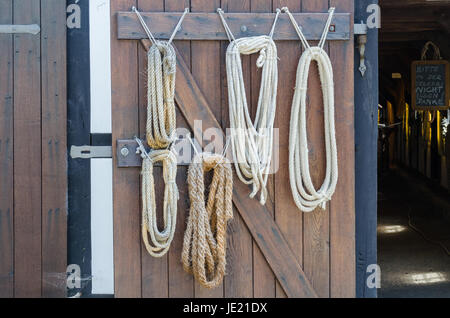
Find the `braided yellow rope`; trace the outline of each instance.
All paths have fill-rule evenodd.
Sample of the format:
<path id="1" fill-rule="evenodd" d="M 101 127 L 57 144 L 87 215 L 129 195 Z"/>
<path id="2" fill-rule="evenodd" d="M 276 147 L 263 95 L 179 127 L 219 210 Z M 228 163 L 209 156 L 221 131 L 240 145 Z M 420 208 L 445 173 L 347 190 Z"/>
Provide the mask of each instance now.
<path id="1" fill-rule="evenodd" d="M 203 153 L 196 156 L 190 166 L 188 173 L 188 183 L 190 202 L 191 202 L 189 219 L 184 237 L 182 256 L 183 267 L 187 272 L 192 273 L 197 281 L 206 288 L 213 288 L 221 284 L 225 274 L 226 260 L 226 242 L 227 222 L 233 217 L 232 200 L 233 185 L 231 164 L 223 156 Z M 207 204 L 205 208 L 204 189 L 204 172 L 214 170 Z"/>
<path id="2" fill-rule="evenodd" d="M 147 142 L 151 148 L 157 149 L 166 148 L 175 140 L 176 116 L 174 99 L 175 87 L 176 63 L 176 54 L 174 48 L 169 42 L 162 41 L 158 41 L 152 45 L 148 52 L 148 81 L 147 94 L 148 100 L 146 129 L 147 135 Z"/>
<path id="3" fill-rule="evenodd" d="M 176 126 L 176 116 L 174 100 L 175 89 L 176 57 L 175 50 L 171 43 L 189 9 L 185 10 L 168 41 L 157 41 L 152 34 L 138 10 L 132 7 L 149 38 L 153 44 L 147 53 L 148 59 L 148 72 L 147 99 L 148 97 L 146 132 L 147 142 L 151 148 L 161 150 L 154 150 L 148 153 L 139 139 L 135 139 L 139 145 L 137 152 L 140 152 L 143 159 L 142 172 L 142 235 L 145 246 L 149 254 L 155 257 L 161 257 L 166 254 L 173 239 L 176 226 L 178 191 L 176 183 L 177 161 L 175 154 L 169 149 L 176 138 L 175 134 Z M 163 176 L 165 184 L 163 209 L 164 231 L 159 231 L 157 223 L 153 168 L 155 162 L 163 162 Z"/>

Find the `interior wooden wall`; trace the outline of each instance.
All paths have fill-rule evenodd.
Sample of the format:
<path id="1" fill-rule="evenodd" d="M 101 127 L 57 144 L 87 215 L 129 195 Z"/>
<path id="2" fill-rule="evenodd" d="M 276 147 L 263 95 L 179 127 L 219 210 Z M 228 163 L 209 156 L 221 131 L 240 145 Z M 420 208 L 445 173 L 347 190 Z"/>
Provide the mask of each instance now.
<path id="1" fill-rule="evenodd" d="M 280 164 L 278 172 L 269 179 L 270 199 L 268 204 L 277 223 L 319 297 L 353 297 L 355 293 L 354 163 L 353 86 L 353 40 L 329 42 L 326 46 L 334 66 L 336 97 L 336 131 L 339 155 L 339 182 L 332 201 L 324 211 L 318 210 L 310 214 L 302 214 L 294 204 L 289 184 L 288 165 L 288 144 L 290 112 L 297 65 L 302 51 L 300 41 L 278 42 L 279 72 L 277 111 L 275 127 L 279 128 L 280 144 Z M 114 191 L 114 235 L 115 297 L 286 297 L 283 291 L 237 210 L 228 230 L 227 274 L 222 286 L 212 290 L 205 290 L 188 274 L 183 271 L 180 259 L 183 237 L 189 204 L 186 182 L 186 167 L 179 167 L 177 179 L 180 195 L 178 206 L 177 232 L 168 255 L 160 259 L 150 257 L 141 243 L 140 234 L 140 193 L 139 168 L 115 168 L 113 177 Z M 288 6 L 292 12 L 327 12 L 329 6 L 337 6 L 337 12 L 353 12 L 354 6 L 353 0 L 157 0 L 114 0 L 111 4 L 112 37 L 111 46 L 112 61 L 113 145 L 115 140 L 129 138 L 135 135 L 145 136 L 146 106 L 146 92 L 145 85 L 146 53 L 138 41 L 126 40 L 117 40 L 116 11 L 129 11 L 134 4 L 142 11 L 181 11 L 190 6 L 191 12 L 215 12 L 219 6 L 226 12 L 274 12 L 276 8 Z M 210 41 L 175 41 L 175 45 L 181 53 L 216 116 L 224 128 L 229 127 L 225 65 L 225 52 L 228 42 Z M 311 170 L 316 184 L 321 181 L 325 170 L 322 97 L 316 67 L 311 72 L 309 87 L 308 110 Z M 256 55 L 242 58 L 248 99 L 251 100 L 251 112 L 255 115 L 261 71 L 256 68 Z M 162 193 L 163 186 L 160 171 L 156 171 L 157 191 Z M 178 127 L 187 127 L 186 119 L 178 112 Z"/>
<path id="2" fill-rule="evenodd" d="M 420 60 L 422 49 L 426 42 L 433 41 L 440 49 L 441 56 L 445 60 L 450 60 L 450 25 L 449 21 L 450 13 L 450 1 L 407 0 L 403 1 L 387 0 L 380 0 L 381 12 L 381 22 L 379 51 L 380 59 L 379 68 L 380 80 L 380 103 L 386 107 L 386 100 L 391 101 L 398 110 L 398 105 L 406 101 L 411 106 L 411 65 L 413 61 Z M 426 146 L 421 135 L 421 123 L 415 119 L 414 112 L 410 107 L 409 119 L 411 132 L 407 144 L 405 134 L 400 128 L 396 131 L 398 144 L 395 150 L 398 162 L 434 180 L 436 184 L 445 187 L 450 191 L 450 161 L 449 156 L 443 156 L 437 152 L 436 129 L 437 122 L 433 122 L 433 141 L 430 146 Z M 398 73 L 402 74 L 402 79 L 392 79 L 392 73 Z M 395 119 L 396 123 L 402 120 L 401 114 Z M 450 139 L 447 138 L 447 146 L 450 150 Z M 429 52 L 428 57 L 431 58 L 433 52 Z"/>
<path id="3" fill-rule="evenodd" d="M 39 35 L 21 34 L 0 34 L 0 251 L 0 297 L 64 297 L 66 289 L 66 221 L 67 207 L 66 130 L 66 15 L 65 1 L 55 0 L 23 0 L 19 1 L 7 0 L 0 0 L 0 24 L 38 24 L 42 28 Z"/>

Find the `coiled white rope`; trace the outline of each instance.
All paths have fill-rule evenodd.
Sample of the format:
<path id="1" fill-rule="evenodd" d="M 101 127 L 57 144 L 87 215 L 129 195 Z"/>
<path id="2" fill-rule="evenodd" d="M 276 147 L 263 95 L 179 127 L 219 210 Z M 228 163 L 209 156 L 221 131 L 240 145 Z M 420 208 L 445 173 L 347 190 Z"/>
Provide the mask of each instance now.
<path id="1" fill-rule="evenodd" d="M 312 48 L 308 43 L 296 21 L 287 8 L 281 9 L 287 13 L 303 44 L 305 50 L 300 59 L 297 71 L 296 84 L 291 113 L 289 145 L 289 171 L 291 188 L 294 200 L 298 208 L 305 212 L 313 211 L 319 206 L 325 210 L 326 202 L 330 200 L 335 190 L 338 178 L 338 162 L 335 132 L 334 103 L 334 88 L 332 64 L 328 55 L 323 49 L 335 9 L 331 8 L 329 12 L 329 17 L 318 46 Z M 307 124 L 306 119 L 306 106 L 308 78 L 310 65 L 312 61 L 317 61 L 322 88 L 324 108 L 325 141 L 326 155 L 326 171 L 324 180 L 320 188 L 316 190 L 311 179 L 308 154 Z"/>
<path id="2" fill-rule="evenodd" d="M 252 184 L 253 188 L 249 197 L 253 198 L 260 190 L 260 203 L 264 205 L 267 197 L 267 191 L 266 187 L 272 155 L 273 133 L 273 127 L 275 115 L 278 77 L 277 60 L 277 49 L 272 37 L 277 20 L 281 11 L 278 9 L 270 34 L 266 36 L 259 36 L 235 39 L 225 20 L 222 9 L 217 9 L 230 42 L 226 55 L 226 65 L 228 89 L 228 95 L 232 150 L 233 158 L 238 178 L 246 184 Z M 262 74 L 261 85 L 255 121 L 252 123 L 248 107 L 245 87 L 243 78 L 241 54 L 250 55 L 259 51 L 259 56 L 256 63 L 257 67 L 262 68 Z"/>
<path id="3" fill-rule="evenodd" d="M 148 52 L 148 89 L 147 94 L 148 100 L 146 134 L 148 144 L 153 150 L 148 153 L 140 140 L 136 138 L 139 146 L 137 152 L 143 157 L 142 170 L 142 183 L 141 188 L 142 194 L 142 235 L 144 244 L 149 254 L 155 257 L 161 257 L 167 253 L 174 236 L 176 226 L 178 191 L 176 183 L 177 159 L 175 155 L 170 149 L 176 139 L 176 116 L 174 100 L 176 65 L 176 53 L 171 43 L 189 9 L 186 8 L 168 42 L 156 41 L 138 10 L 133 6 L 133 10 L 137 15 L 145 31 L 152 43 L 151 47 Z M 161 161 L 163 165 L 163 176 L 165 184 L 163 210 L 164 230 L 158 230 L 153 170 L 153 164 Z"/>

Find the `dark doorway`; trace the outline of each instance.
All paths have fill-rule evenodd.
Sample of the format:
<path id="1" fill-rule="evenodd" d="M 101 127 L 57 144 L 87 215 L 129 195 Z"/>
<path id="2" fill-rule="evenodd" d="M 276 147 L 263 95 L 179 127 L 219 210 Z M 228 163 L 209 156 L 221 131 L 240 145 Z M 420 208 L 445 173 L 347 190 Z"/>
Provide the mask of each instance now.
<path id="1" fill-rule="evenodd" d="M 450 197 L 449 188 L 450 182 L 449 148 L 450 140 L 446 136 L 449 112 L 445 110 L 419 111 L 411 108 L 411 64 L 417 60 L 450 60 L 450 1 L 404 0 L 405 1 L 381 0 L 382 22 L 379 41 L 379 75 L 380 87 L 378 159 L 378 263 L 381 269 L 381 288 L 378 293 L 378 297 L 450 297 Z M 430 50 L 422 55 L 423 48 L 430 41 Z M 434 48 L 439 48 L 439 54 Z"/>

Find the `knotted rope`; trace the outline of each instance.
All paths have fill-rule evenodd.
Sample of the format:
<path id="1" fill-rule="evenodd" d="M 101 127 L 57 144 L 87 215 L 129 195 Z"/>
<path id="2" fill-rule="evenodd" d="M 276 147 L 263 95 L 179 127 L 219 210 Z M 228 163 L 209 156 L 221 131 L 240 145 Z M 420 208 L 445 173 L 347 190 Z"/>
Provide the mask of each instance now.
<path id="1" fill-rule="evenodd" d="M 169 149 L 176 139 L 176 116 L 174 100 L 176 65 L 176 55 L 175 50 L 171 43 L 189 9 L 186 8 L 168 41 L 157 41 L 152 34 L 138 10 L 134 6 L 133 9 L 142 25 L 152 44 L 148 52 L 148 74 L 147 99 L 148 97 L 146 132 L 147 142 L 151 148 L 156 149 L 148 153 L 140 140 L 136 138 L 139 146 L 136 152 L 140 152 L 143 159 L 142 168 L 142 183 L 141 187 L 142 195 L 142 235 L 145 246 L 149 254 L 155 257 L 161 257 L 166 254 L 173 239 L 176 226 L 178 191 L 176 183 L 177 163 L 176 155 Z M 153 164 L 157 162 L 163 162 L 163 176 L 165 184 L 163 210 L 164 227 L 163 231 L 158 231 L 153 171 Z"/>
<path id="2" fill-rule="evenodd" d="M 202 153 L 196 155 L 188 170 L 188 185 L 190 201 L 190 213 L 184 238 L 182 254 L 182 262 L 185 270 L 194 275 L 195 279 L 203 286 L 207 288 L 213 288 L 221 284 L 225 274 L 226 260 L 226 243 L 227 221 L 233 218 L 232 201 L 233 185 L 231 163 L 221 155 Z M 204 173 L 214 169 L 213 177 L 206 207 L 204 195 L 205 190 L 204 179 Z"/>
<path id="3" fill-rule="evenodd" d="M 323 49 L 334 12 L 334 8 L 330 9 L 327 23 L 318 46 L 314 47 L 310 46 L 294 18 L 287 8 L 282 8 L 288 15 L 304 46 L 305 50 L 300 59 L 297 70 L 295 91 L 292 105 L 289 142 L 289 168 L 291 188 L 294 200 L 298 208 L 305 212 L 311 212 L 319 206 L 325 209 L 327 201 L 331 200 L 336 187 L 338 176 L 338 164 L 336 140 L 335 134 L 333 69 L 328 55 Z M 326 162 L 326 172 L 324 180 L 319 190 L 315 189 L 311 179 L 308 154 L 308 145 L 306 124 L 306 104 L 309 69 L 312 61 L 317 61 L 322 88 L 324 107 Z"/>
<path id="4" fill-rule="evenodd" d="M 232 150 L 235 167 L 239 179 L 246 184 L 252 184 L 253 188 L 249 197 L 253 198 L 260 190 L 260 203 L 265 204 L 267 196 L 266 188 L 272 155 L 273 133 L 273 126 L 275 117 L 278 75 L 277 62 L 277 49 L 272 37 L 280 11 L 278 8 L 276 17 L 269 36 L 259 36 L 235 39 L 225 20 L 222 9 L 217 9 L 230 42 L 226 55 L 226 65 L 228 89 L 228 95 Z M 245 87 L 243 78 L 241 54 L 250 55 L 259 51 L 259 56 L 256 63 L 257 67 L 262 69 L 261 85 L 255 121 L 252 123 L 248 107 Z"/>
<path id="5" fill-rule="evenodd" d="M 143 159 L 141 175 L 142 173 L 142 235 L 145 246 L 149 254 L 155 257 L 161 257 L 167 253 L 174 236 L 176 226 L 177 210 L 178 191 L 176 183 L 177 161 L 175 154 L 169 150 L 154 150 L 149 153 L 147 153 L 142 143 L 136 138 L 139 145 L 138 152 L 140 152 Z M 159 231 L 157 222 L 155 193 L 153 171 L 154 163 L 162 161 L 163 167 L 163 177 L 165 185 L 163 214 L 164 226 L 163 231 Z"/>

